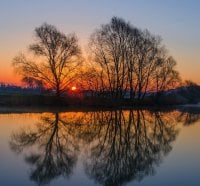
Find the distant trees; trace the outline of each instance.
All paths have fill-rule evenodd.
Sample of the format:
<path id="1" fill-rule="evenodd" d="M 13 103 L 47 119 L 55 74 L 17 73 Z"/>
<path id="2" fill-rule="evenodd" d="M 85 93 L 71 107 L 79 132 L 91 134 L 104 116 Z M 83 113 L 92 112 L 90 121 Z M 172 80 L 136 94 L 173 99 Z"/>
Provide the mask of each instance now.
<path id="1" fill-rule="evenodd" d="M 44 88 L 43 85 L 42 81 L 34 78 L 32 77 L 24 76 L 26 77 L 23 77 L 21 81 L 29 88 L 38 88 L 43 89 Z"/>
<path id="2" fill-rule="evenodd" d="M 141 30 L 129 24 L 122 19 L 113 16 L 110 23 L 103 26 L 92 34 L 90 42 L 90 48 L 93 56 L 92 56 L 101 80 L 101 86 L 99 87 L 99 91 L 104 92 L 109 92 L 111 97 L 117 99 L 123 98 L 125 92 L 130 92 L 130 99 L 135 99 L 142 100 L 148 91 L 155 91 L 159 92 L 167 89 L 179 80 L 179 75 L 175 68 L 176 62 L 172 57 L 168 56 L 167 52 L 162 44 L 159 36 L 155 36 L 147 30 Z"/>
<path id="3" fill-rule="evenodd" d="M 22 54 L 15 57 L 13 63 L 14 67 L 22 77 L 24 81 L 34 80 L 34 82 L 39 82 L 49 88 L 53 89 L 57 97 L 59 97 L 69 84 L 73 81 L 75 73 L 80 62 L 79 58 L 80 56 L 80 50 L 76 36 L 74 34 L 66 35 L 57 30 L 54 26 L 47 24 L 43 24 L 43 25 L 35 29 L 36 43 L 29 45 L 29 51 L 36 57 L 31 60 L 26 57 L 26 56 Z"/>
<path id="4" fill-rule="evenodd" d="M 183 87 L 179 89 L 179 93 L 180 95 L 188 100 L 188 103 L 193 103 L 191 104 L 198 103 L 200 102 L 200 96 L 199 98 L 200 92 L 200 86 L 194 82 L 190 80 L 186 80 L 182 85 Z"/>

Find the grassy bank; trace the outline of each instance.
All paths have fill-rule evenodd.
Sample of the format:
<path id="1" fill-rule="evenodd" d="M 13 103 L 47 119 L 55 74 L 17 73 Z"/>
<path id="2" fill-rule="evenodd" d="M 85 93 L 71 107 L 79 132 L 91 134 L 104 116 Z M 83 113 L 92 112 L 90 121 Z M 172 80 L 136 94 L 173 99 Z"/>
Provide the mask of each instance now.
<path id="1" fill-rule="evenodd" d="M 136 101 L 138 100 L 131 101 L 128 99 L 117 100 L 105 98 L 87 97 L 64 97 L 58 98 L 54 96 L 46 95 L 30 95 L 14 94 L 12 95 L 0 95 L 0 106 L 12 107 L 13 106 L 28 106 L 39 107 L 37 106 L 44 107 L 87 107 L 100 108 L 98 107 L 107 108 L 128 107 L 148 107 L 172 105 L 182 104 L 183 103 L 179 100 L 173 97 L 172 98 L 162 99 L 159 103 L 155 102 L 155 100 L 150 98 L 146 98 L 142 101 Z"/>

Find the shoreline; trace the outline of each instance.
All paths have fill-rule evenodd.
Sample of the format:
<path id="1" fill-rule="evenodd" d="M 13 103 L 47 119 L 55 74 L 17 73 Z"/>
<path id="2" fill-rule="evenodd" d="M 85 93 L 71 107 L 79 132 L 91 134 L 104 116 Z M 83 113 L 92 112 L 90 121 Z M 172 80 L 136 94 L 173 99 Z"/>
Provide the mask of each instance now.
<path id="1" fill-rule="evenodd" d="M 141 110 L 158 111 L 165 112 L 170 111 L 179 110 L 180 106 L 176 105 L 172 106 L 128 106 L 110 107 L 106 107 L 98 106 L 94 107 L 88 106 L 60 106 L 62 107 L 54 106 L 48 106 L 50 107 L 44 106 L 0 106 L 0 114 L 19 113 L 43 113 L 48 112 L 52 113 L 61 112 L 86 112 L 105 111 L 124 110 Z"/>

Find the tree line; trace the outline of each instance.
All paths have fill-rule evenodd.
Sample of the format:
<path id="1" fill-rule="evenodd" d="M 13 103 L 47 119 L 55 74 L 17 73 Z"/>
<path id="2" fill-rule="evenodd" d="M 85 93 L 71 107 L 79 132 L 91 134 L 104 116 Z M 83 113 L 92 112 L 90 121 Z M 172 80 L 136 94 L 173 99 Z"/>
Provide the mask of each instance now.
<path id="1" fill-rule="evenodd" d="M 154 92 L 158 98 L 162 92 L 175 86 L 180 82 L 180 76 L 176 68 L 176 62 L 173 57 L 169 55 L 167 50 L 163 44 L 161 37 L 153 34 L 146 30 L 139 29 L 122 19 L 114 16 L 108 24 L 101 25 L 99 29 L 95 30 L 91 36 L 89 42 L 89 53 L 86 61 L 83 57 L 76 35 L 72 34 L 66 35 L 61 32 L 54 26 L 46 23 L 35 29 L 35 43 L 29 45 L 29 54 L 20 54 L 14 58 L 13 65 L 17 72 L 21 75 L 23 82 L 27 83 L 43 85 L 45 88 L 49 88 L 54 91 L 55 95 L 59 97 L 68 90 L 72 83 L 75 83 L 84 90 L 91 90 L 94 94 L 92 95 L 114 99 L 123 99 L 128 93 L 130 100 L 143 100 L 148 93 Z"/>

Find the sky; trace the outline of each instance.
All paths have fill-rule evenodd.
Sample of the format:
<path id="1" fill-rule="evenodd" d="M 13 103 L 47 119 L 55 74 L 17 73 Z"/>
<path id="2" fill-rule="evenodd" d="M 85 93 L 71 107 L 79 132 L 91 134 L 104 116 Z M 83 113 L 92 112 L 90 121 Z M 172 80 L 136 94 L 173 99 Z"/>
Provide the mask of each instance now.
<path id="1" fill-rule="evenodd" d="M 11 64 L 14 57 L 21 52 L 27 51 L 28 46 L 34 42 L 34 29 L 44 23 L 55 25 L 59 30 L 66 34 L 74 32 L 78 37 L 83 51 L 87 46 L 88 40 L 91 34 L 102 24 L 109 23 L 110 19 L 114 16 L 122 18 L 139 28 L 144 29 L 148 29 L 152 34 L 160 35 L 163 39 L 163 43 L 169 51 L 169 54 L 173 56 L 177 62 L 177 69 L 180 73 L 183 79 L 190 79 L 200 84 L 200 0 L 113 0 L 0 0 L 0 82 L 15 83 L 19 84 L 19 77 L 15 74 Z"/>

